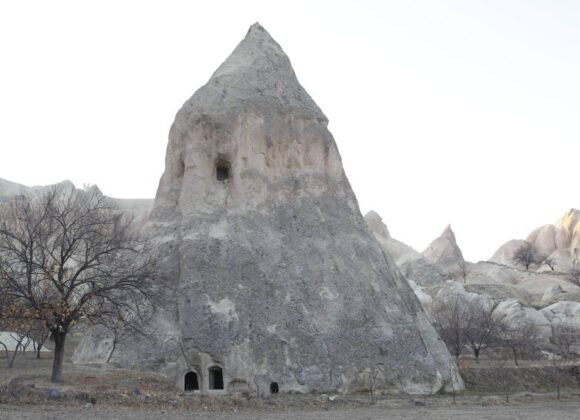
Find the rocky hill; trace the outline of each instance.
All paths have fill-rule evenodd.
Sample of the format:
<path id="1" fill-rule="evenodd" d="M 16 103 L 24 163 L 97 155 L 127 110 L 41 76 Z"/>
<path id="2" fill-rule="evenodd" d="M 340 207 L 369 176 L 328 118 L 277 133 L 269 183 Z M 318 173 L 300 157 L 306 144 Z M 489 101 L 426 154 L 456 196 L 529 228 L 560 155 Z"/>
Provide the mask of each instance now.
<path id="1" fill-rule="evenodd" d="M 365 216 L 365 220 L 386 254 L 390 255 L 404 275 L 427 311 L 431 311 L 434 303 L 449 303 L 459 295 L 471 302 L 477 301 L 484 305 L 495 305 L 494 315 L 515 327 L 528 323 L 535 325 L 540 333 L 539 343 L 548 348 L 554 327 L 564 323 L 580 330 L 580 287 L 573 280 L 568 271 L 573 264 L 580 239 L 580 212 L 572 210 L 554 225 L 547 225 L 533 231 L 526 240 L 516 240 L 508 242 L 497 251 L 491 261 L 472 263 L 464 261 L 462 254 L 451 228 L 447 227 L 440 237 L 436 238 L 422 254 L 405 244 L 391 237 L 377 212 L 370 212 Z M 558 258 L 554 270 L 540 262 L 529 271 L 513 264 L 513 255 L 518 248 L 528 243 L 540 254 Z"/>
<path id="2" fill-rule="evenodd" d="M 567 272 L 574 268 L 578 262 L 580 247 L 580 211 L 576 209 L 571 209 L 554 224 L 544 225 L 533 230 L 526 239 L 514 239 L 501 246 L 488 261 L 514 267 L 517 265 L 514 260 L 514 256 L 517 250 L 524 246 L 530 246 L 535 253 L 537 258 L 532 265 L 531 270 L 540 272 L 551 271 Z M 550 260 L 551 264 L 546 264 L 546 259 Z"/>
<path id="3" fill-rule="evenodd" d="M 5 201 L 17 195 L 28 193 L 34 191 L 39 191 L 57 185 L 64 185 L 76 188 L 72 182 L 68 180 L 63 181 L 57 184 L 51 185 L 27 186 L 13 182 L 0 178 L 0 202 Z M 133 214 L 136 218 L 141 220 L 147 217 L 151 210 L 153 203 L 153 199 L 123 199 L 109 197 L 122 211 Z"/>

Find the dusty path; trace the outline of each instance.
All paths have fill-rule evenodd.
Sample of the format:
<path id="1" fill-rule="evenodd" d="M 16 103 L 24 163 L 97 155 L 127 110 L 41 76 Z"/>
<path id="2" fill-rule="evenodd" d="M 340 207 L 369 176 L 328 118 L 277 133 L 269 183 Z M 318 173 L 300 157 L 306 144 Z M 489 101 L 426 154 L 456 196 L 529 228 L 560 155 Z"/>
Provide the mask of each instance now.
<path id="1" fill-rule="evenodd" d="M 483 407 L 479 406 L 440 408 L 374 408 L 336 409 L 324 411 L 294 411 L 260 412 L 250 411 L 221 413 L 211 412 L 195 412 L 164 410 L 116 409 L 82 408 L 34 407 L 0 406 L 0 420 L 37 420 L 41 419 L 62 420 L 84 419 L 99 420 L 159 420 L 163 419 L 178 420 L 240 420 L 268 419 L 275 420 L 301 420 L 305 419 L 328 420 L 340 420 L 409 419 L 435 419 L 439 420 L 456 419 L 482 420 L 486 419 L 501 420 L 565 420 L 580 419 L 580 402 L 566 402 L 562 403 L 541 403 L 524 405 Z"/>

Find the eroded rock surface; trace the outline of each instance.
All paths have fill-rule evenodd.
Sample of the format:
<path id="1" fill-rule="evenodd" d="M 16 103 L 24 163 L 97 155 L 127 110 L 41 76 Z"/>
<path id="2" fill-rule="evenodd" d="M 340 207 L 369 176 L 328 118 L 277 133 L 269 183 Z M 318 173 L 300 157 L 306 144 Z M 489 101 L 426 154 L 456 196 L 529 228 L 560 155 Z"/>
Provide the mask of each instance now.
<path id="1" fill-rule="evenodd" d="M 413 282 L 418 286 L 429 286 L 442 283 L 452 277 L 439 265 L 430 261 L 421 254 L 411 247 L 391 237 L 388 230 L 381 217 L 375 211 L 370 211 L 364 217 L 366 223 L 369 229 L 375 236 L 386 254 L 393 259 L 397 266 L 404 276 L 409 282 Z M 422 295 L 417 295 L 420 299 Z M 421 289 L 415 289 L 416 291 Z"/>
<path id="2" fill-rule="evenodd" d="M 461 279 L 465 277 L 465 262 L 461 250 L 458 245 L 453 231 L 450 225 L 448 225 L 439 237 L 434 240 L 422 253 L 428 260 L 438 265 L 449 275 L 456 279 Z"/>
<path id="3" fill-rule="evenodd" d="M 194 372 L 199 376 L 201 392 L 216 390 L 210 369 L 222 369 L 225 391 L 238 390 L 267 394 L 273 389 L 286 391 L 349 392 L 368 388 L 370 375 L 374 375 L 377 388 L 395 388 L 412 393 L 432 393 L 449 384 L 454 364 L 410 287 L 367 228 L 342 167 L 340 156 L 323 113 L 300 85 L 284 52 L 258 23 L 206 83 L 180 109 L 170 130 L 165 167 L 147 228 L 153 235 L 167 283 L 164 288 L 176 291 L 176 305 L 159 312 L 159 332 L 154 345 L 121 345 L 112 358 L 114 362 L 129 366 L 157 361 L 160 368 L 172 373 L 182 387 L 186 372 Z"/>

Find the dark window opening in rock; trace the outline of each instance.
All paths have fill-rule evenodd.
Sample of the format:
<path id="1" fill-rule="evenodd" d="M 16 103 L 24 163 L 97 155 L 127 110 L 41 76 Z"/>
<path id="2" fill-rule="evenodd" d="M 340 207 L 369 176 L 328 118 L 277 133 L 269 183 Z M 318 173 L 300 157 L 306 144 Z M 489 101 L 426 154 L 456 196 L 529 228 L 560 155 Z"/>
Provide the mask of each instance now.
<path id="1" fill-rule="evenodd" d="M 277 382 L 272 382 L 270 385 L 270 393 L 273 394 L 277 394 L 279 391 L 279 386 Z"/>
<path id="2" fill-rule="evenodd" d="M 221 158 L 216 161 L 216 179 L 221 182 L 224 182 L 230 179 L 231 166 L 229 162 Z"/>
<path id="3" fill-rule="evenodd" d="M 224 388 L 223 372 L 221 368 L 216 366 L 209 368 L 209 389 L 212 390 L 223 390 Z"/>
<path id="4" fill-rule="evenodd" d="M 184 379 L 184 391 L 187 392 L 198 391 L 199 389 L 198 375 L 194 372 L 187 372 Z"/>

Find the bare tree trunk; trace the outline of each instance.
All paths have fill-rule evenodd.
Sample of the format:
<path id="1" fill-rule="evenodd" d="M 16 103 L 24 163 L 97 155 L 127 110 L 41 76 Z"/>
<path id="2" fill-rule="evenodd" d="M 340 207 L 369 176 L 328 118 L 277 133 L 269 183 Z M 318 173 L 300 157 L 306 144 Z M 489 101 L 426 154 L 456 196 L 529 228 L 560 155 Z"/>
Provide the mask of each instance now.
<path id="1" fill-rule="evenodd" d="M 109 364 L 114 352 L 115 352 L 117 341 L 117 340 L 115 337 L 113 340 L 112 348 L 107 359 L 106 363 Z"/>
<path id="2" fill-rule="evenodd" d="M 473 348 L 473 350 L 475 358 L 476 363 L 479 363 L 480 349 L 478 348 Z"/>
<path id="3" fill-rule="evenodd" d="M 519 367 L 519 365 L 517 357 L 517 350 L 516 348 L 512 348 L 512 350 L 514 361 L 516 367 Z"/>
<path id="4" fill-rule="evenodd" d="M 20 348 L 20 347 L 19 343 L 14 350 L 11 357 L 8 362 L 8 368 L 13 368 L 15 359 L 17 355 Z"/>
<path id="5" fill-rule="evenodd" d="M 36 359 L 40 359 L 42 346 L 40 343 L 36 348 Z"/>
<path id="6" fill-rule="evenodd" d="M 0 342 L 0 345 L 2 345 L 4 349 L 6 357 L 6 358 L 8 365 L 7 367 L 10 368 L 10 362 L 9 351 L 7 345 L 2 342 Z"/>
<path id="7" fill-rule="evenodd" d="M 21 343 L 23 341 L 17 341 L 16 347 L 15 348 L 12 354 L 12 356 L 10 359 L 8 355 L 8 350 L 6 350 L 8 361 L 8 368 L 13 368 L 14 362 L 19 350 L 23 347 Z"/>
<path id="8" fill-rule="evenodd" d="M 8 360 L 8 368 L 13 368 L 14 362 L 16 357 L 20 349 L 23 348 L 22 342 L 22 338 L 18 340 L 14 340 L 16 341 L 16 347 L 15 347 L 11 357 L 9 357 L 9 353 L 7 347 L 5 346 L 7 358 Z"/>
<path id="9" fill-rule="evenodd" d="M 66 336 L 66 332 L 59 331 L 54 333 L 55 348 L 54 351 L 53 362 L 51 380 L 54 383 L 62 382 L 62 372 L 64 357 L 64 348 Z"/>

